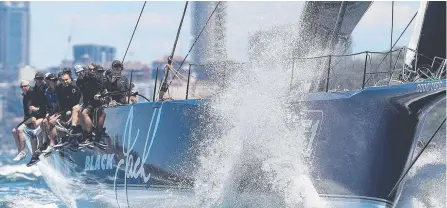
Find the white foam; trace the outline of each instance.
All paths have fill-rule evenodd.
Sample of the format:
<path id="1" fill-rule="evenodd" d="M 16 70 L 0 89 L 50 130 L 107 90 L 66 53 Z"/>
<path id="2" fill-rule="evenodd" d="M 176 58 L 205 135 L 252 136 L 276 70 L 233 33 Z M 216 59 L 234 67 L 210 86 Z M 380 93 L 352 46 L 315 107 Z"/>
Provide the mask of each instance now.
<path id="1" fill-rule="evenodd" d="M 24 164 L 19 164 L 21 165 L 8 165 L 0 166 L 0 174 L 1 176 L 18 177 L 25 177 L 25 175 L 23 174 L 33 175 L 36 177 L 40 177 L 41 175 L 41 173 L 37 167 L 31 166 L 33 167 L 28 167 Z M 26 178 L 29 178 L 27 175 Z"/>
<path id="2" fill-rule="evenodd" d="M 33 199 L 34 197 L 25 196 L 21 195 L 23 196 L 18 196 L 8 197 L 7 196 L 6 201 L 8 201 L 8 207 L 15 208 L 24 208 L 22 207 L 31 208 L 58 208 L 58 205 L 54 203 L 47 203 L 39 201 Z"/>
<path id="3" fill-rule="evenodd" d="M 308 153 L 305 149 L 307 140 L 304 134 L 304 126 L 298 125 L 291 130 L 284 124 L 288 115 L 299 113 L 290 111 L 287 104 L 287 100 L 290 83 L 290 71 L 287 67 L 284 59 L 290 57 L 290 51 L 293 47 L 288 45 L 297 34 L 289 34 L 288 36 L 291 40 L 284 39 L 284 36 L 273 37 L 265 46 L 265 51 L 260 54 L 255 64 L 226 73 L 227 85 L 212 98 L 207 111 L 211 118 L 203 121 L 205 135 L 201 144 L 200 168 L 195 175 L 196 181 L 197 206 L 204 207 L 213 207 L 226 204 L 232 200 L 230 207 L 251 206 L 241 203 L 244 199 L 240 199 L 240 183 L 246 183 L 251 184 L 243 188 L 243 192 L 269 192 L 277 196 L 277 200 L 286 207 L 309 206 L 318 206 L 319 198 L 309 176 L 309 164 L 306 164 Z M 301 76 L 313 72 L 309 68 L 305 69 L 306 66 L 301 66 Z M 305 110 L 305 106 L 300 106 L 301 110 Z"/>

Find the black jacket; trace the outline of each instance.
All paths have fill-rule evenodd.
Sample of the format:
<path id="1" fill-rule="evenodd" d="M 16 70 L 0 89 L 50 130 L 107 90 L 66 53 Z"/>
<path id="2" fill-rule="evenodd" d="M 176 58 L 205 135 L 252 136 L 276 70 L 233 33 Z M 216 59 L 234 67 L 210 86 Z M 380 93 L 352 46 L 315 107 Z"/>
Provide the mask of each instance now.
<path id="1" fill-rule="evenodd" d="M 41 118 L 45 116 L 46 112 L 46 106 L 47 100 L 45 95 L 45 91 L 47 87 L 45 84 L 38 87 L 36 86 L 30 87 L 27 92 L 24 96 L 23 98 L 23 102 L 24 118 L 27 119 L 31 117 L 37 117 Z M 39 108 L 40 109 L 36 112 L 29 113 L 29 107 L 32 106 Z"/>
<path id="2" fill-rule="evenodd" d="M 82 93 L 82 103 L 87 105 L 94 101 L 94 96 L 97 94 L 101 94 L 106 89 L 106 85 L 105 80 L 102 76 L 101 74 L 95 72 L 87 71 L 86 71 L 84 75 L 82 77 L 78 77 L 76 84 L 80 89 Z"/>
<path id="3" fill-rule="evenodd" d="M 26 93 L 22 94 L 23 96 L 22 105 L 23 103 L 24 120 L 25 120 L 29 119 L 31 116 L 29 110 L 30 105 L 31 107 L 31 103 L 33 91 L 32 87 L 31 89 L 30 87 Z"/>
<path id="4" fill-rule="evenodd" d="M 71 111 L 73 107 L 74 106 L 78 104 L 79 104 L 81 97 L 81 92 L 80 88 L 75 85 L 71 84 L 67 86 L 65 86 L 61 85 L 56 88 L 56 92 L 60 110 L 65 111 Z"/>
<path id="5" fill-rule="evenodd" d="M 128 93 L 129 87 L 129 80 L 126 76 L 122 75 L 120 69 L 111 69 L 106 72 L 107 86 L 107 91 L 109 92 L 113 92 L 126 91 L 126 92 L 119 94 L 111 96 L 112 100 L 114 100 L 117 102 L 125 104 L 125 98 Z M 134 84 L 132 83 L 131 89 L 135 88 L 134 87 Z"/>

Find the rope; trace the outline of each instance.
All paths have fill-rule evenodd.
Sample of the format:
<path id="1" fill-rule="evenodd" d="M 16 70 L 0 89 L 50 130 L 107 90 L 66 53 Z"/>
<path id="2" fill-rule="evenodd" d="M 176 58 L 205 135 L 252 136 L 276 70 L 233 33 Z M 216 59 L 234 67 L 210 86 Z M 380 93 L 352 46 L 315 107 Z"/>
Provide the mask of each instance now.
<path id="1" fill-rule="evenodd" d="M 173 72 L 174 76 L 175 76 L 181 81 L 183 82 L 183 84 L 187 81 L 182 80 L 179 76 L 178 75 L 184 76 L 182 75 L 178 72 L 178 71 L 173 68 L 170 69 L 172 69 L 174 73 Z M 196 94 L 192 92 L 187 92 L 190 93 L 194 96 L 200 99 L 203 99 L 201 96 L 197 95 Z M 171 81 L 172 83 L 172 80 Z"/>
<path id="2" fill-rule="evenodd" d="M 173 70 L 174 77 L 175 75 L 179 80 L 183 82 L 183 84 L 187 83 L 187 81 L 181 79 L 183 78 L 184 79 L 188 79 L 184 77 L 180 72 L 176 70 L 172 67 L 169 69 Z M 200 99 L 202 99 L 202 97 L 192 92 L 188 92 L 190 93 L 194 96 Z M 169 86 L 172 82 L 172 79 L 170 83 Z"/>
<path id="3" fill-rule="evenodd" d="M 188 52 L 181 63 L 179 69 L 182 67 L 185 61 L 189 55 L 193 48 L 197 42 L 199 38 L 208 24 L 212 16 L 221 2 L 220 0 L 215 7 L 211 14 L 207 20 L 205 24 L 193 43 Z"/>
<path id="4" fill-rule="evenodd" d="M 437 129 L 433 134 L 431 137 L 414 159 L 411 164 L 406 170 L 402 176 L 399 179 L 396 183 L 391 191 L 388 195 L 389 198 L 395 191 L 396 191 L 397 187 L 405 177 L 408 173 L 409 171 L 416 162 L 420 156 L 428 146 L 432 140 L 441 128 L 446 121 L 446 118 L 444 118 L 444 119 Z"/>
<path id="5" fill-rule="evenodd" d="M 132 41 L 137 28 L 143 12 L 146 4 L 146 1 L 145 1 L 140 12 L 138 19 L 135 26 L 132 34 L 127 47 L 121 63 L 124 63 L 124 61 L 126 57 L 128 50 Z"/>
<path id="6" fill-rule="evenodd" d="M 175 66 L 180 66 L 180 65 L 174 62 L 173 63 L 174 67 L 172 68 L 175 68 Z M 191 75 L 189 76 L 192 78 L 197 79 L 195 76 Z M 182 68 L 178 67 L 178 71 L 182 70 L 180 69 Z M 185 69 L 185 71 L 186 71 L 186 70 Z"/>

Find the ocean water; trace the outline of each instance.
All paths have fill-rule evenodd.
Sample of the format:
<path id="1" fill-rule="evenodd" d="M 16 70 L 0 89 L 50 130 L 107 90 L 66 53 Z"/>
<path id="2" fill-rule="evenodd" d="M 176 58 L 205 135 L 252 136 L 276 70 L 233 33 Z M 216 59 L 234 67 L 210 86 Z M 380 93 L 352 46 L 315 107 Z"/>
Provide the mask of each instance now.
<path id="1" fill-rule="evenodd" d="M 37 166 L 27 167 L 26 164 L 30 159 L 30 155 L 28 154 L 26 159 L 16 163 L 11 160 L 17 154 L 17 150 L 13 145 L 9 145 L 0 146 L 0 208 L 63 208 L 67 207 L 50 191 L 42 176 L 42 175 Z"/>

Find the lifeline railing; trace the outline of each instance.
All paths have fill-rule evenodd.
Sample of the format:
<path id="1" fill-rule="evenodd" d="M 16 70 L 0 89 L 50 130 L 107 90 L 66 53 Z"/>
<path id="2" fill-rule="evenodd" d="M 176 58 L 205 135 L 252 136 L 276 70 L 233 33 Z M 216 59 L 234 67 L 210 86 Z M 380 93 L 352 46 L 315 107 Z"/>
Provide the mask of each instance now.
<path id="1" fill-rule="evenodd" d="M 343 55 L 330 55 L 311 57 L 295 57 L 287 60 L 286 67 L 290 74 L 290 90 L 304 89 L 303 84 L 311 82 L 311 86 L 317 86 L 318 81 L 322 87 L 314 91 L 335 91 L 361 89 L 372 86 L 387 86 L 396 83 L 405 83 L 426 80 L 434 80 L 445 79 L 446 66 L 446 62 L 445 58 L 435 57 L 432 58 L 416 53 L 415 59 L 424 59 L 432 63 L 431 66 L 427 65 L 414 69 L 416 67 L 406 65 L 404 59 L 407 51 L 416 51 L 407 47 L 403 47 L 387 52 L 380 52 L 366 51 L 358 53 Z M 250 63 L 243 62 L 239 63 L 235 62 L 219 62 L 221 63 L 201 64 L 189 64 L 187 71 L 187 79 L 185 97 L 188 100 L 190 93 L 191 77 L 202 81 L 201 77 L 217 76 L 221 79 L 213 79 L 223 83 L 213 83 L 216 84 L 224 84 L 226 74 L 222 68 L 228 71 L 243 67 Z M 320 74 L 324 73 L 324 79 L 318 80 L 315 76 L 316 72 Z M 195 71 L 199 77 L 194 77 L 190 72 Z M 296 77 L 297 73 L 301 77 Z M 206 72 L 212 72 L 210 75 Z"/>

